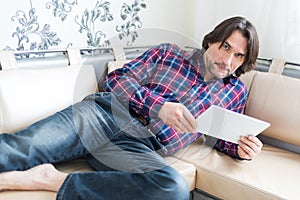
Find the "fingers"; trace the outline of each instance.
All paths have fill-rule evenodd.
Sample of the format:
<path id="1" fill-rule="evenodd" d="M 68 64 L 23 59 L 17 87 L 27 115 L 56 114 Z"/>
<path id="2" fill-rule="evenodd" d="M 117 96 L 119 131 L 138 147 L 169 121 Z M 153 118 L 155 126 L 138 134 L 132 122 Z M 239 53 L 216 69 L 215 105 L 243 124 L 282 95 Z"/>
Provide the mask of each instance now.
<path id="1" fill-rule="evenodd" d="M 165 123 L 173 128 L 177 131 L 181 133 L 187 133 L 194 132 L 197 126 L 196 120 L 190 112 L 183 104 L 170 102 L 166 102 L 162 107 L 158 114 L 158 115 L 163 121 Z"/>
<path id="2" fill-rule="evenodd" d="M 263 146 L 262 142 L 256 137 L 254 136 L 250 136 L 246 137 L 242 136 L 241 137 L 238 143 L 239 144 L 238 149 L 238 153 L 241 158 L 248 159 L 252 159 L 259 154 L 260 154 L 261 150 Z"/>
<path id="3" fill-rule="evenodd" d="M 171 125 L 175 130 L 181 133 L 187 133 L 194 132 L 196 128 L 197 127 L 193 124 L 196 124 L 196 122 L 193 116 L 187 108 L 181 104 L 179 104 L 177 108 L 179 110 L 175 111 L 174 112 L 174 116 L 169 116 L 172 118 L 173 122 Z"/>
<path id="4" fill-rule="evenodd" d="M 184 106 L 183 107 L 183 114 L 181 124 L 183 125 L 184 129 L 188 131 L 189 132 L 193 132 L 195 131 L 197 127 L 197 123 L 194 117 L 188 109 Z"/>

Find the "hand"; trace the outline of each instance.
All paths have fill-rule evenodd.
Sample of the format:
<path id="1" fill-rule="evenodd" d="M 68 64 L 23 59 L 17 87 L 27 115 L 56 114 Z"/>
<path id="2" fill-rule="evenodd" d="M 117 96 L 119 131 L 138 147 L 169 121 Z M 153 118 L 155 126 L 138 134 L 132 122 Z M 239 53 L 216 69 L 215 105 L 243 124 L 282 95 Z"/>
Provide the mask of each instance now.
<path id="1" fill-rule="evenodd" d="M 251 135 L 252 136 L 244 137 L 246 136 L 241 136 L 239 141 L 238 142 L 239 146 L 238 147 L 238 154 L 241 158 L 248 159 L 252 159 L 259 154 L 260 154 L 261 150 L 263 146 L 262 142 L 256 137 Z"/>
<path id="2" fill-rule="evenodd" d="M 176 130 L 177 131 L 181 133 L 187 132 L 188 133 L 195 132 L 197 125 L 196 121 L 192 114 L 190 112 L 183 104 L 171 102 L 166 102 L 161 108 L 158 114 L 158 117 L 166 124 L 170 126 Z"/>

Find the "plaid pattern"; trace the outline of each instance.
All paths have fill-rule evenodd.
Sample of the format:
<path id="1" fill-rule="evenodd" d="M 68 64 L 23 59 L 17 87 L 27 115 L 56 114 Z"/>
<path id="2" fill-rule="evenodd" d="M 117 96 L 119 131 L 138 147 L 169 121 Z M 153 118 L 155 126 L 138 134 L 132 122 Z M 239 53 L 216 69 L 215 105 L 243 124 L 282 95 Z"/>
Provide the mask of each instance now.
<path id="1" fill-rule="evenodd" d="M 202 50 L 197 49 L 189 53 L 172 44 L 162 44 L 148 50 L 143 54 L 132 61 L 126 64 L 121 68 L 114 71 L 108 74 L 105 80 L 104 90 L 112 92 L 125 105 L 148 121 L 151 128 L 156 133 L 157 137 L 166 148 L 169 154 L 174 153 L 190 144 L 200 137 L 202 133 L 178 133 L 172 128 L 163 123 L 157 116 L 161 107 L 166 101 L 182 103 L 188 108 L 195 118 L 205 111 L 212 104 L 216 105 L 241 113 L 246 103 L 247 91 L 243 83 L 238 79 L 232 76 L 212 83 L 205 83 L 203 80 L 204 69 L 205 69 Z M 239 158 L 237 152 L 237 144 L 219 140 L 215 143 L 215 148 L 224 153 L 235 158 Z"/>

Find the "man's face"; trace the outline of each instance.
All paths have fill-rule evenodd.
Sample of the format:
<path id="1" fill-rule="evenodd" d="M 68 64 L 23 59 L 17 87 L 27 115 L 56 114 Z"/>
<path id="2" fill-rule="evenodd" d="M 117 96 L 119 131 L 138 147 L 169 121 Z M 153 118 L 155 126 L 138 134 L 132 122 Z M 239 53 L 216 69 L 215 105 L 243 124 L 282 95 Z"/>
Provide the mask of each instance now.
<path id="1" fill-rule="evenodd" d="M 243 64 L 245 57 L 247 49 L 247 39 L 238 31 L 234 31 L 220 48 L 221 42 L 214 43 L 210 43 L 209 46 L 204 55 L 205 62 L 206 68 L 204 77 L 204 81 L 211 81 L 217 79 L 221 79 L 226 77 L 234 73 L 237 68 Z"/>

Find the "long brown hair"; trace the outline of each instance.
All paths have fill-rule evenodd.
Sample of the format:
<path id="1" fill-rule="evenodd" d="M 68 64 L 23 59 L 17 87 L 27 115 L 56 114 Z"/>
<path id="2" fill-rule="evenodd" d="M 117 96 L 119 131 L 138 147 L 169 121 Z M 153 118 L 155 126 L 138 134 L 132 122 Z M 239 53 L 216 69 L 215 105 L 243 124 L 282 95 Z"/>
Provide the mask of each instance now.
<path id="1" fill-rule="evenodd" d="M 204 49 L 208 49 L 209 45 L 207 44 L 212 43 L 221 42 L 220 48 L 225 41 L 229 38 L 234 31 L 238 30 L 247 40 L 247 52 L 245 58 L 245 60 L 241 66 L 235 71 L 235 75 L 238 77 L 243 74 L 255 68 L 255 65 L 259 50 L 259 42 L 257 32 L 255 27 L 248 20 L 243 17 L 237 16 L 238 17 L 233 17 L 225 20 L 215 27 L 214 30 L 207 34 L 203 39 L 202 46 Z"/>

